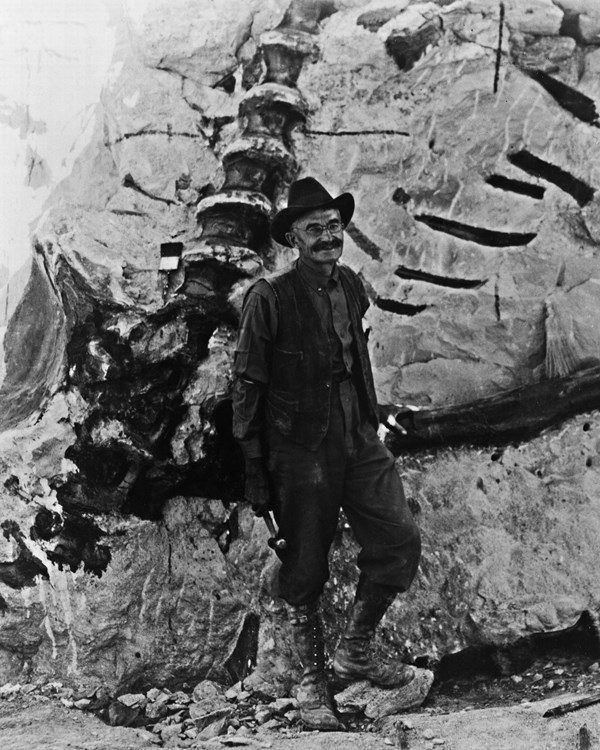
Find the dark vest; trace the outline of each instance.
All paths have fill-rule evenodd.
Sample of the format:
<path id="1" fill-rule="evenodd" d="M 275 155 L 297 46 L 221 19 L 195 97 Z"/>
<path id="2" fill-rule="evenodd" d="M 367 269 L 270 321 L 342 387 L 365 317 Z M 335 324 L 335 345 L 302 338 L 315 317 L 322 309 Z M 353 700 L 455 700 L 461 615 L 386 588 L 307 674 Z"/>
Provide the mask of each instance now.
<path id="1" fill-rule="evenodd" d="M 271 287 L 276 297 L 278 312 L 277 337 L 273 347 L 270 380 L 266 395 L 266 421 L 292 440 L 312 450 L 316 450 L 328 431 L 331 400 L 333 354 L 330 339 L 294 264 L 293 266 L 264 278 Z M 354 343 L 354 365 L 353 378 L 362 401 L 374 426 L 378 424 L 376 397 L 366 339 L 361 322 L 365 309 L 361 309 L 361 283 L 355 273 L 345 266 L 338 265 L 342 287 L 346 296 Z"/>

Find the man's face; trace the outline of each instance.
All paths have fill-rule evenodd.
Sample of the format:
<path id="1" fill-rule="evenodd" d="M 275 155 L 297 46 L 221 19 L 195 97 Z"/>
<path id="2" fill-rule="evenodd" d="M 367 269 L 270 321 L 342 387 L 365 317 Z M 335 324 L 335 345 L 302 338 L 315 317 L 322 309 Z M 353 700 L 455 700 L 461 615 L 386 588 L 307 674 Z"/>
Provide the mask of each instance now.
<path id="1" fill-rule="evenodd" d="M 309 265 L 323 266 L 325 264 L 333 264 L 341 257 L 343 248 L 343 229 L 340 224 L 339 230 L 335 232 L 323 229 L 332 222 L 340 223 L 340 215 L 338 209 L 317 209 L 306 214 L 295 221 L 287 235 L 288 241 L 299 250 L 300 258 Z"/>

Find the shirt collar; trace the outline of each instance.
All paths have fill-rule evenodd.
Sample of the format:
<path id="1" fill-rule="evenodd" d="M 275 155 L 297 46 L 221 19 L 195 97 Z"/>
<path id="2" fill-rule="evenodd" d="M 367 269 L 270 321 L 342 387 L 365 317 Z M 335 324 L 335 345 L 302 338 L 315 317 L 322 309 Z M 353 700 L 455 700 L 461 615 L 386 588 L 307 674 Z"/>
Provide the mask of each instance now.
<path id="1" fill-rule="evenodd" d="M 339 281 L 339 271 L 337 263 L 334 266 L 330 276 L 317 270 L 298 259 L 296 262 L 296 267 L 300 275 L 309 286 L 314 289 L 318 289 L 330 286 L 335 286 Z"/>

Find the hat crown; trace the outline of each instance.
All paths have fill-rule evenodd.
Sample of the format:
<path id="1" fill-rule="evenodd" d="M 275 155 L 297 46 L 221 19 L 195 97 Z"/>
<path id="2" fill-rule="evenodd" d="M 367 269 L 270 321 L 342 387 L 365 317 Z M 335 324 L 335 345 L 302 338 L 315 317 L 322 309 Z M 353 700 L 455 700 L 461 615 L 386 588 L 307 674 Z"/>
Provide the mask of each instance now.
<path id="1" fill-rule="evenodd" d="M 306 177 L 293 183 L 290 187 L 288 198 L 288 208 L 295 207 L 303 207 L 309 209 L 313 208 L 318 208 L 334 200 L 330 193 L 313 177 Z"/>

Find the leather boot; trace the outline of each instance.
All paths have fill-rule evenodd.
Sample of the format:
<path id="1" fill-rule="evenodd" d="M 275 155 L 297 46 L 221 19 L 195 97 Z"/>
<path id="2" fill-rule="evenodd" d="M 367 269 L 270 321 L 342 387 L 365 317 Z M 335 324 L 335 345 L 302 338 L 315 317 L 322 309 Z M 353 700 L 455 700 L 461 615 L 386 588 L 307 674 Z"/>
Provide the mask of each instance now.
<path id="1" fill-rule="evenodd" d="M 344 682 L 360 680 L 368 680 L 374 685 L 382 687 L 403 687 L 413 680 L 415 672 L 413 667 L 400 663 L 388 663 L 375 657 L 371 652 L 372 641 L 376 627 L 395 598 L 396 592 L 388 586 L 374 583 L 361 574 L 346 628 L 334 656 L 333 667 L 335 675 Z"/>
<path id="2" fill-rule="evenodd" d="M 324 645 L 321 622 L 317 603 L 308 605 L 289 606 L 289 616 L 297 652 L 303 667 L 303 672 L 297 695 L 301 719 L 307 728 L 328 731 L 343 729 L 335 714 L 325 674 L 325 664 Z"/>

